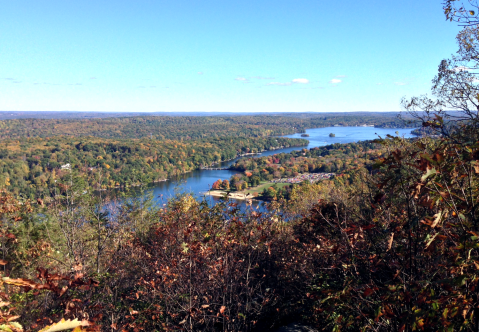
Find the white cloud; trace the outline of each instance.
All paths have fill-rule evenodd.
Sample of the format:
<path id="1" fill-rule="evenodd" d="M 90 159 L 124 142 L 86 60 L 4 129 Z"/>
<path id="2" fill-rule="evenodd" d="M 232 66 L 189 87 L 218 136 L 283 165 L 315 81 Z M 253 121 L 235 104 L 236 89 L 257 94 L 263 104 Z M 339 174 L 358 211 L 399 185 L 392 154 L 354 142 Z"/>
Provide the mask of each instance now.
<path id="1" fill-rule="evenodd" d="M 235 79 L 235 80 L 240 81 L 247 81 L 247 79 L 243 77 L 238 77 L 236 78 Z"/>
<path id="2" fill-rule="evenodd" d="M 344 78 L 348 76 L 345 75 L 337 75 L 336 78 Z"/>
<path id="3" fill-rule="evenodd" d="M 394 84 L 399 86 L 403 86 L 408 84 L 405 82 L 395 82 Z"/>
<path id="4" fill-rule="evenodd" d="M 196 74 L 201 75 L 205 74 L 203 73 L 205 72 L 199 72 Z"/>
<path id="5" fill-rule="evenodd" d="M 342 82 L 342 80 L 335 78 L 331 80 L 330 79 L 329 83 L 334 84 L 338 84 Z"/>
<path id="6" fill-rule="evenodd" d="M 383 85 L 383 83 L 376 83 L 376 85 Z"/>
<path id="7" fill-rule="evenodd" d="M 293 84 L 290 82 L 283 83 L 281 82 L 271 82 L 266 85 L 270 86 L 268 85 L 284 86 L 289 86 Z"/>
<path id="8" fill-rule="evenodd" d="M 309 80 L 304 78 L 296 78 L 298 79 L 293 79 L 292 82 L 293 83 L 308 84 L 309 82 Z"/>

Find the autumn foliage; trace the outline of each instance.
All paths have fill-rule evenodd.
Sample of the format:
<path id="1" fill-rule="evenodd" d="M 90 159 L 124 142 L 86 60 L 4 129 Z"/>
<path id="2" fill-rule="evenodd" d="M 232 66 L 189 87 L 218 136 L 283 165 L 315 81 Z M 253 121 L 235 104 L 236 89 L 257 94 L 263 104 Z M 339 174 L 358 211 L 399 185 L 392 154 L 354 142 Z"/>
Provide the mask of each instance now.
<path id="1" fill-rule="evenodd" d="M 255 331 L 270 330 L 289 322 L 301 320 L 326 330 L 430 331 L 473 330 L 476 325 L 478 300 L 476 295 L 479 277 L 479 235 L 477 215 L 479 161 L 479 145 L 474 137 L 466 141 L 461 138 L 468 132 L 465 127 L 460 136 L 409 140 L 394 138 L 376 142 L 383 145 L 384 156 L 375 160 L 373 171 L 357 170 L 357 181 L 350 185 L 330 183 L 321 200 L 299 214 L 266 213 L 225 201 L 211 206 L 188 195 L 181 195 L 160 208 L 128 201 L 116 213 L 105 214 L 99 206 L 102 201 L 77 194 L 83 192 L 74 184 L 64 188 L 65 204 L 45 206 L 44 202 L 18 201 L 6 192 L 2 193 L 2 247 L 4 251 L 5 283 L 15 283 L 2 299 L 16 304 L 3 312 L 7 320 L 14 316 L 26 330 L 37 331 L 41 328 L 65 320 L 85 322 L 77 328 L 110 330 Z M 20 237 L 28 233 L 24 228 L 31 223 L 35 224 L 38 241 L 25 243 Z M 15 261 L 26 260 L 33 247 L 39 254 L 27 265 L 19 266 Z M 37 211 L 52 218 L 51 222 L 34 222 Z M 41 248 L 36 246 L 41 240 L 50 244 Z"/>
<path id="2" fill-rule="evenodd" d="M 279 200 L 273 202 L 269 213 L 224 200 L 213 206 L 183 193 L 161 205 L 154 205 L 152 197 L 144 194 L 115 196 L 89 192 L 85 177 L 74 178 L 73 172 L 64 172 L 52 183 L 56 192 L 47 203 L 40 199 L 35 202 L 17 197 L 6 191 L 0 191 L 0 301 L 0 331 L 95 331 L 268 331 L 290 322 L 303 321 L 322 331 L 479 331 L 479 178 L 479 125 L 477 83 L 473 73 L 457 69 L 458 61 L 477 62 L 478 12 L 457 5 L 452 1 L 445 1 L 446 16 L 469 25 L 459 36 L 460 57 L 441 63 L 433 88 L 437 100 L 415 98 L 403 104 L 432 136 L 410 140 L 392 136 L 375 142 L 382 145 L 381 152 L 372 154 L 369 146 L 363 152 L 368 168 L 356 168 L 346 175 L 355 181 L 346 181 L 343 176 L 326 184 L 306 184 L 293 190 L 290 203 L 294 208 L 281 210 Z M 231 181 L 215 181 L 213 188 L 241 187 L 255 178 L 255 168 L 266 177 L 280 171 L 279 156 L 253 167 L 259 160 L 249 158 L 244 179 L 234 176 Z M 312 170 L 304 155 L 327 152 L 302 150 L 303 171 Z M 463 113 L 449 114 L 445 108 L 461 109 Z M 291 159 L 285 160 L 285 166 L 294 166 Z M 10 177 L 2 179 L 10 185 Z"/>

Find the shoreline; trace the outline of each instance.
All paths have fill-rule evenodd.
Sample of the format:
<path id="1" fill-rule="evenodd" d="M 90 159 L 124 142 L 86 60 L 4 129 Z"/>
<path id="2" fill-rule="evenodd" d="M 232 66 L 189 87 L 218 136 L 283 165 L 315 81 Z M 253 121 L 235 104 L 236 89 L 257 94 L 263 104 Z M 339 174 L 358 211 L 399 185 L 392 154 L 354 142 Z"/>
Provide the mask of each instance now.
<path id="1" fill-rule="evenodd" d="M 268 150 L 262 150 L 258 152 L 247 153 L 243 154 L 238 154 L 234 157 L 230 159 L 224 160 L 207 165 L 209 167 L 213 167 L 216 165 L 234 160 L 242 157 L 254 155 L 260 155 L 264 152 L 273 151 L 283 149 L 285 149 L 284 145 L 279 147 L 275 147 Z M 285 148 L 298 147 L 305 147 L 309 145 L 307 144 L 305 145 L 292 145 Z M 269 136 L 272 137 L 283 137 L 281 136 Z M 203 168 L 198 168 L 199 171 Z"/>

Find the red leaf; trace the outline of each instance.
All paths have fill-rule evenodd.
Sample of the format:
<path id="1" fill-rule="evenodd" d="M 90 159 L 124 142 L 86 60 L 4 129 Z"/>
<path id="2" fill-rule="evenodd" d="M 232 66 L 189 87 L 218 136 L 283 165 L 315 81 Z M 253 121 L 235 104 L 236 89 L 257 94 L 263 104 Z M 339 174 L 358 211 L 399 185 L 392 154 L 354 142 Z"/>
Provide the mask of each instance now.
<path id="1" fill-rule="evenodd" d="M 367 297 L 373 293 L 374 291 L 375 290 L 371 288 L 367 288 L 363 293 L 363 296 Z"/>

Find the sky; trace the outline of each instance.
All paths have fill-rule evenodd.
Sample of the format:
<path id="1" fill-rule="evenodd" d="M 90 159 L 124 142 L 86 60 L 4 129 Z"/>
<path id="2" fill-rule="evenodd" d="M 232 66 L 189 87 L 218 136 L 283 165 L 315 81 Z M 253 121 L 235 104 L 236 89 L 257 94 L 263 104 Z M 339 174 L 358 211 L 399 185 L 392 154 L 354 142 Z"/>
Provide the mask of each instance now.
<path id="1" fill-rule="evenodd" d="M 401 98 L 429 93 L 432 80 L 442 59 L 450 57 L 457 49 L 455 38 L 460 29 L 457 24 L 445 21 L 440 0 L 406 0 L 400 1 L 378 0 L 361 1 L 353 0 L 331 1 L 307 0 L 173 0 L 137 0 L 133 1 L 75 0 L 0 1 L 0 110 L 9 111 L 178 112 L 302 112 L 399 111 Z"/>

